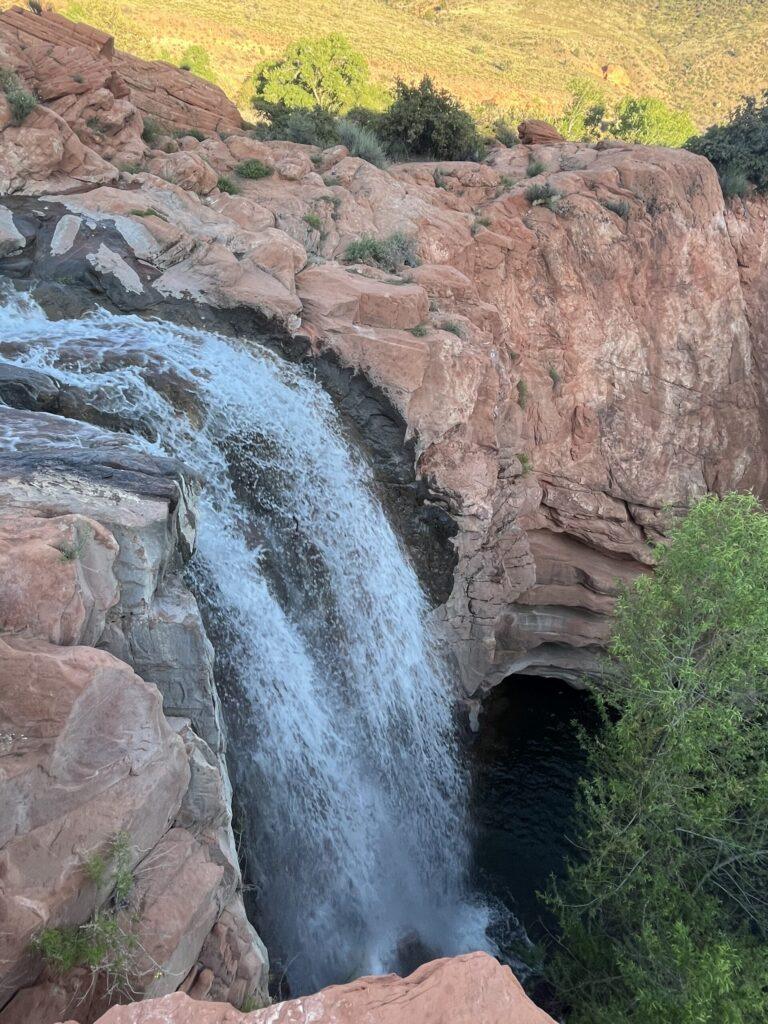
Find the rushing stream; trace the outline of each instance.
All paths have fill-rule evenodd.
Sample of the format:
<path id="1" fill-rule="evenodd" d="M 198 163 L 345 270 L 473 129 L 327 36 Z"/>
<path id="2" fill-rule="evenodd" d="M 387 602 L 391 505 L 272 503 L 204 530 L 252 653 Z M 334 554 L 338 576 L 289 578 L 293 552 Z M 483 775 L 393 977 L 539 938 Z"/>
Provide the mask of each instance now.
<path id="1" fill-rule="evenodd" d="M 454 737 L 452 688 L 426 626 L 426 607 L 415 575 L 374 494 L 367 467 L 345 440 L 332 402 L 305 372 L 255 345 L 247 346 L 204 332 L 102 312 L 79 321 L 49 322 L 33 303 L 13 298 L 0 313 L 0 356 L 49 373 L 80 392 L 151 451 L 175 456 L 202 475 L 198 547 L 189 572 L 215 642 L 230 734 L 229 759 L 240 806 L 251 880 L 256 884 L 260 930 L 296 994 L 367 972 L 399 968 L 409 960 L 488 947 L 486 909 L 468 894 L 469 843 L 466 807 L 469 789 Z"/>

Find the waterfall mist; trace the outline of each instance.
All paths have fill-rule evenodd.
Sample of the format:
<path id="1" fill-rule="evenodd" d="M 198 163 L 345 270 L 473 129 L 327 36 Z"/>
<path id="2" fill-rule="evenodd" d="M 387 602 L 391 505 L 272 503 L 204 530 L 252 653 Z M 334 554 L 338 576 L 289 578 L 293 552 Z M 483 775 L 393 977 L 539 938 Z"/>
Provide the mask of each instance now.
<path id="1" fill-rule="evenodd" d="M 488 947 L 486 909 L 468 896 L 467 782 L 454 735 L 452 687 L 427 627 L 427 610 L 417 579 L 373 491 L 369 468 L 346 441 L 329 396 L 302 370 L 261 349 L 192 329 L 101 312 L 79 321 L 50 322 L 30 300 L 10 299 L 0 315 L 0 351 L 9 361 L 50 372 L 151 450 L 178 458 L 202 476 L 197 551 L 188 571 L 216 648 L 217 670 L 229 731 L 228 759 L 236 790 L 250 880 L 255 884 L 258 928 L 295 994 L 365 973 L 407 967 L 409 956 L 426 958 Z"/>

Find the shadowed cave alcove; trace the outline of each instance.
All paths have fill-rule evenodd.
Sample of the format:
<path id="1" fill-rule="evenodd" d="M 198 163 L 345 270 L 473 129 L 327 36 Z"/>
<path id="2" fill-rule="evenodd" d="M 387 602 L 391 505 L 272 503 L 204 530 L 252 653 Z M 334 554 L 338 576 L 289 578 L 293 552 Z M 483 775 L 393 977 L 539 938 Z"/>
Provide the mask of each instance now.
<path id="1" fill-rule="evenodd" d="M 566 858 L 573 849 L 574 807 L 578 781 L 585 768 L 585 756 L 579 741 L 579 728 L 594 730 L 599 719 L 590 693 L 576 689 L 561 680 L 514 674 L 493 689 L 484 699 L 477 732 L 472 739 L 470 753 L 473 776 L 474 860 L 475 885 L 499 910 L 499 934 L 494 936 L 505 954 L 513 952 L 509 945 L 518 937 L 509 926 L 508 910 L 515 916 L 534 942 L 552 922 L 536 893 L 545 889 L 551 874 L 561 875 Z"/>

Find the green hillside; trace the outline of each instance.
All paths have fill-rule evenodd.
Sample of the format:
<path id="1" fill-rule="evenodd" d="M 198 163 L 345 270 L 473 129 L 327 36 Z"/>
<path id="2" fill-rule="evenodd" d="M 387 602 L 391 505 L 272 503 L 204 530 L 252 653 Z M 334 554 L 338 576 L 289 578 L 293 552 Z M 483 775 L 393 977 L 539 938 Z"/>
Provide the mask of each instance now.
<path id="1" fill-rule="evenodd" d="M 741 96 L 768 87 L 768 0 L 552 0 L 539 4 L 526 0 L 356 0 L 345 4 L 322 0 L 167 0 L 55 0 L 58 11 L 114 33 L 119 47 L 143 56 L 182 63 L 190 46 L 204 47 L 216 80 L 235 99 L 254 64 L 277 55 L 298 36 L 343 32 L 366 57 L 376 78 L 387 85 L 398 76 L 408 79 L 427 73 L 471 106 L 490 104 L 505 112 L 545 116 L 557 113 L 565 103 L 568 80 L 579 73 L 601 78 L 603 66 L 610 66 L 609 87 L 618 96 L 624 93 L 655 95 L 691 112 L 700 127 L 722 118 Z"/>

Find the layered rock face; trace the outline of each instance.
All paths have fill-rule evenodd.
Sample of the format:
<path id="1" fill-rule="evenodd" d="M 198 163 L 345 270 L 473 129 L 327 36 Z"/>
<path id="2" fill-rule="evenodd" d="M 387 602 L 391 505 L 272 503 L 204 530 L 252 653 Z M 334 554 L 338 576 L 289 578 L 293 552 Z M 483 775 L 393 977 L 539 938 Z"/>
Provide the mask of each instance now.
<path id="1" fill-rule="evenodd" d="M 312 995 L 246 1014 L 237 1013 L 230 1006 L 195 1003 L 180 995 L 110 1010 L 99 1024 L 305 1024 L 451 1024 L 553 1024 L 552 1019 L 529 1001 L 508 967 L 501 966 L 487 954 L 474 954 L 435 961 L 425 965 L 405 979 L 392 975 L 362 978 L 343 986 L 334 986 Z"/>
<path id="2" fill-rule="evenodd" d="M 183 316 L 182 303 L 196 301 L 204 321 L 243 333 L 262 332 L 287 351 L 313 359 L 372 447 L 403 447 L 415 470 L 409 515 L 418 506 L 418 524 L 408 538 L 424 576 L 441 579 L 433 589 L 467 694 L 478 693 L 513 672 L 532 672 L 575 680 L 596 668 L 619 587 L 654 564 L 651 544 L 663 538 L 671 520 L 706 490 L 764 489 L 765 343 L 761 311 L 767 290 L 765 213 L 760 201 L 726 209 L 713 167 L 689 153 L 606 142 L 596 146 L 566 144 L 535 122 L 521 127 L 525 145 L 496 148 L 485 163 L 406 164 L 380 170 L 338 148 L 260 142 L 235 129 L 205 140 L 165 138 L 162 149 L 146 152 L 139 173 L 109 171 L 75 192 L 59 190 L 59 166 L 50 165 L 48 179 L 16 184 L 0 219 L 5 272 L 40 282 L 38 297 L 59 315 L 78 312 L 72 286 L 99 291 L 116 308 Z M 412 237 L 421 264 L 397 272 L 344 262 L 347 244 L 367 234 L 382 238 L 396 232 Z M 237 177 L 237 166 L 246 159 L 258 159 L 272 172 L 257 182 Z M 223 176 L 237 184 L 239 195 L 222 194 L 216 185 Z M 407 485 L 386 477 L 387 494 Z M 365 398 L 350 372 L 367 381 Z M 40 195 L 32 209 L 23 192 Z"/>
<path id="3" fill-rule="evenodd" d="M 51 1024 L 65 1017 L 88 1023 L 119 998 L 163 995 L 181 988 L 199 998 L 266 1000 L 266 952 L 245 917 L 231 823 L 229 786 L 223 759 L 224 741 L 212 679 L 212 656 L 193 597 L 184 589 L 179 573 L 194 544 L 193 496 L 198 483 L 177 464 L 136 452 L 119 436 L 44 412 L 15 410 L 0 408 L 0 430 L 15 443 L 0 458 L 0 918 L 0 1022 Z M 41 935 L 68 936 L 79 925 L 98 947 L 99 926 L 108 936 L 96 964 L 63 969 L 34 947 Z M 2 397 L 47 401 L 57 388 L 43 376 L 4 366 Z"/>

